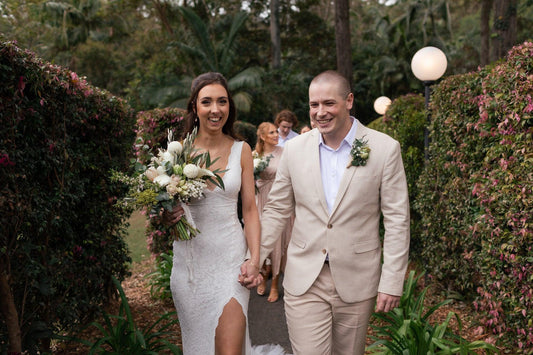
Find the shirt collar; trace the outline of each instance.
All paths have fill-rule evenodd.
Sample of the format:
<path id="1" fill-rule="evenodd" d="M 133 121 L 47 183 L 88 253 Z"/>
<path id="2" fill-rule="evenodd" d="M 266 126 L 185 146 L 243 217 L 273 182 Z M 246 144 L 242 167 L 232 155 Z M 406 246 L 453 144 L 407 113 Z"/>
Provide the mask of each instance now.
<path id="1" fill-rule="evenodd" d="M 352 121 L 352 125 L 348 134 L 344 137 L 343 141 L 339 147 L 339 150 L 342 145 L 346 144 L 350 147 L 351 147 L 353 142 L 354 142 L 357 130 L 357 120 L 352 116 L 350 116 L 350 120 Z M 322 135 L 319 132 L 319 146 L 321 145 L 325 147 L 330 148 L 324 143 Z"/>

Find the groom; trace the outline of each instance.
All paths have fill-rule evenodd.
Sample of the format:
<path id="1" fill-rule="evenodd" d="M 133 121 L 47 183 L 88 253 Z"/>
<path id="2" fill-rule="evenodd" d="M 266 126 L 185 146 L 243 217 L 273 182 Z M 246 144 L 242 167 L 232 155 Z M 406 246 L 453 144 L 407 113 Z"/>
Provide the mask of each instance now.
<path id="1" fill-rule="evenodd" d="M 326 71 L 315 77 L 309 87 L 310 118 L 317 128 L 286 143 L 278 168 L 277 175 L 262 216 L 262 240 L 260 265 L 272 250 L 290 216 L 295 213 L 294 227 L 288 250 L 283 284 L 285 292 L 285 309 L 290 339 L 294 353 L 307 355 L 340 354 L 364 354 L 367 325 L 375 306 L 378 312 L 387 312 L 399 305 L 408 260 L 409 238 L 409 204 L 406 180 L 399 143 L 388 136 L 366 127 L 349 115 L 354 99 L 347 80 L 336 71 Z M 379 234 L 380 214 L 383 214 L 385 233 L 382 247 Z M 358 152 L 350 151 L 355 140 L 363 148 Z"/>

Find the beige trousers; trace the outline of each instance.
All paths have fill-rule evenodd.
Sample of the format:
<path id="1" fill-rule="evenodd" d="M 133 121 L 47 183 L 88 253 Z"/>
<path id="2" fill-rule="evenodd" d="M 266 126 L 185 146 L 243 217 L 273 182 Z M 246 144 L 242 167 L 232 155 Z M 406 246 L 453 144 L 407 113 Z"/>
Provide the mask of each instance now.
<path id="1" fill-rule="evenodd" d="M 365 351 L 366 336 L 369 319 L 374 309 L 375 303 L 375 298 L 355 303 L 346 303 L 342 301 L 337 292 L 330 271 L 329 265 L 325 264 L 318 277 L 308 291 L 300 296 L 291 295 L 285 290 L 284 300 L 285 304 L 285 310 L 290 339 L 294 355 L 363 355 Z"/>

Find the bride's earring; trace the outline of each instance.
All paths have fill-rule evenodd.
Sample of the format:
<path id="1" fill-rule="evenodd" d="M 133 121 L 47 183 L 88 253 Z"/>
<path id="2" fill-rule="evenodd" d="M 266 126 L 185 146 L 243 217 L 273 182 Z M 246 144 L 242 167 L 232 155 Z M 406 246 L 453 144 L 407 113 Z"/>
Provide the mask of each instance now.
<path id="1" fill-rule="evenodd" d="M 198 125 L 199 121 L 199 119 L 197 115 L 196 115 L 194 120 L 194 124 L 197 125 Z"/>

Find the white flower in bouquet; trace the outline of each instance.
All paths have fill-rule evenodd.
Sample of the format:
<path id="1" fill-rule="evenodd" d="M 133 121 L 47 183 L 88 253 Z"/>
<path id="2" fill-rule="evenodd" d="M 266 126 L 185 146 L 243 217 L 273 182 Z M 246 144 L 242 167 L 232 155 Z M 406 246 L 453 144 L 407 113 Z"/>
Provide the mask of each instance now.
<path id="1" fill-rule="evenodd" d="M 173 141 L 168 144 L 168 146 L 167 151 L 172 154 L 175 155 L 180 155 L 183 149 L 183 147 L 181 143 L 176 141 Z"/>
<path id="2" fill-rule="evenodd" d="M 162 165 L 161 165 L 156 168 L 156 170 L 158 175 L 165 175 L 166 173 L 166 168 Z"/>
<path id="3" fill-rule="evenodd" d="M 173 196 L 179 193 L 179 188 L 178 184 L 175 180 L 171 179 L 171 181 L 166 186 L 166 190 L 170 196 Z"/>
<path id="4" fill-rule="evenodd" d="M 260 158 L 255 158 L 253 159 L 254 169 L 257 169 L 261 163 L 262 161 L 262 159 Z"/>
<path id="5" fill-rule="evenodd" d="M 151 167 L 146 170 L 145 174 L 148 179 L 153 182 L 155 178 L 159 175 L 158 171 L 153 167 Z"/>
<path id="6" fill-rule="evenodd" d="M 196 165 L 192 164 L 187 164 L 183 169 L 183 173 L 186 177 L 190 179 L 194 179 L 198 176 L 200 168 Z"/>
<path id="7" fill-rule="evenodd" d="M 157 184 L 162 187 L 163 187 L 167 186 L 170 182 L 171 181 L 171 177 L 165 174 L 161 174 L 156 177 L 153 182 Z"/>
<path id="8" fill-rule="evenodd" d="M 176 158 L 176 156 L 168 151 L 167 151 L 163 153 L 163 162 L 168 162 L 172 165 L 174 165 Z"/>

